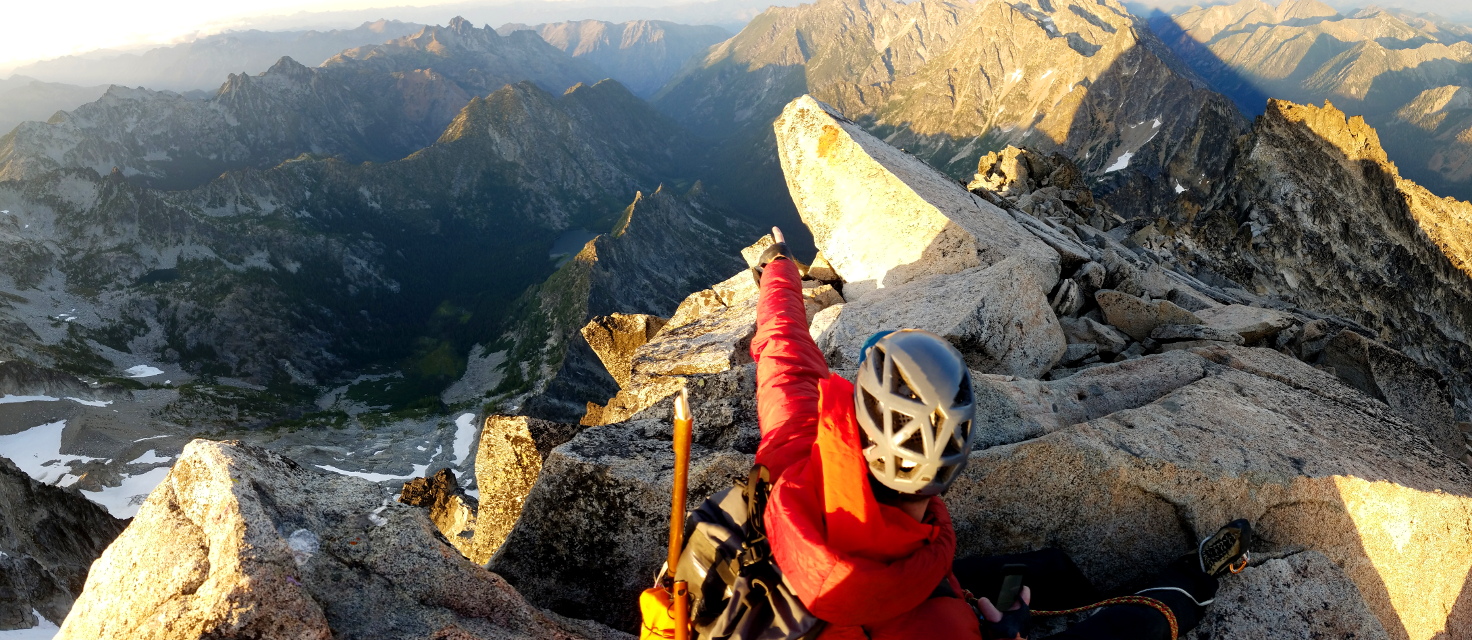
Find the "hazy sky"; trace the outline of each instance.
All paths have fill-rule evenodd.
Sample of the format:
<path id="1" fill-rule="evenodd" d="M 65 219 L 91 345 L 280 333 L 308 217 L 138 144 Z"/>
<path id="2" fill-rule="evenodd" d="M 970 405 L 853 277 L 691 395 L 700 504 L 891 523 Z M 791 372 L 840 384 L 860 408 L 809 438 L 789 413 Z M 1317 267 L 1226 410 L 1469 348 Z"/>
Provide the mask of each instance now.
<path id="1" fill-rule="evenodd" d="M 302 25 L 336 27 L 357 26 L 347 18 L 361 21 L 364 15 L 411 20 L 448 20 L 434 12 L 406 10 L 395 12 L 392 8 L 452 6 L 459 10 L 474 6 L 527 6 L 534 3 L 523 0 L 257 0 L 243 3 L 193 0 L 71 0 L 62 4 L 32 0 L 4 0 L 0 9 L 0 74 L 25 62 L 104 48 L 133 47 L 176 42 L 233 28 L 257 25 L 270 29 Z M 1472 0 L 1325 0 L 1340 10 L 1372 4 L 1438 13 L 1472 22 Z M 623 6 L 664 6 L 693 0 L 540 0 L 539 5 L 576 7 Z M 1177 9 L 1197 3 L 1176 0 L 1135 0 L 1129 5 Z M 768 3 L 761 0 L 735 0 L 756 9 Z M 298 14 L 291 21 L 268 18 Z M 801 0 L 779 0 L 773 4 L 796 4 Z M 733 4 L 733 0 L 719 0 L 723 4 Z M 300 12 L 313 12 L 313 16 L 302 16 Z M 1221 4 L 1207 0 L 1199 4 Z"/>
<path id="2" fill-rule="evenodd" d="M 377 2 L 360 0 L 251 0 L 247 2 L 219 2 L 192 0 L 75 0 L 59 3 L 30 0 L 5 0 L 0 7 L 0 68 L 12 67 L 19 62 L 50 58 L 97 49 L 174 42 L 201 31 L 217 33 L 254 16 L 294 13 L 300 11 L 328 11 L 396 6 L 422 6 L 443 4 L 445 0 L 394 0 Z"/>

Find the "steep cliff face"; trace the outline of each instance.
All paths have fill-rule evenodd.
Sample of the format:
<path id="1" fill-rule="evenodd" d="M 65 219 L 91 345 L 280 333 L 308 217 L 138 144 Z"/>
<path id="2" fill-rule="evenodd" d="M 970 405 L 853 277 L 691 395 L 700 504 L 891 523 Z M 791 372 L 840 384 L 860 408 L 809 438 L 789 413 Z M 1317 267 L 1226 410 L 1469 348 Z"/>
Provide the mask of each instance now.
<path id="1" fill-rule="evenodd" d="M 800 7 L 771 9 L 667 85 L 654 99 L 659 107 L 699 133 L 728 138 L 741 152 L 767 158 L 772 142 L 764 127 L 788 101 L 806 92 L 831 104 L 887 141 L 916 154 L 956 178 L 968 176 L 976 157 L 1014 143 L 1069 155 L 1122 211 L 1152 213 L 1194 197 L 1174 188 L 1197 191 L 1221 178 L 1221 154 L 1245 124 L 1229 103 L 1207 89 L 1124 7 L 1114 2 L 959 3 L 825 0 Z M 754 167 L 748 171 L 775 176 L 774 168 Z"/>
<path id="2" fill-rule="evenodd" d="M 1472 334 L 1472 245 L 1472 204 L 1436 196 L 1400 175 L 1381 147 L 1376 131 L 1358 117 L 1348 118 L 1333 106 L 1303 106 L 1274 99 L 1238 149 L 1230 178 L 1214 204 L 1179 230 L 1200 245 L 1206 267 L 1264 293 L 1351 319 L 1372 331 L 1375 336 L 1445 375 L 1464 417 L 1472 399 Z"/>
<path id="3" fill-rule="evenodd" d="M 640 20 L 618 23 L 595 20 L 582 20 L 534 25 L 504 25 L 497 30 L 504 36 L 518 30 L 532 30 L 553 46 L 575 57 L 588 61 L 641 97 L 650 97 L 676 74 L 691 57 L 728 38 L 730 34 L 720 27 L 705 25 L 686 25 L 660 20 Z"/>
<path id="4" fill-rule="evenodd" d="M 1244 0 L 1234 4 L 1192 9 L 1173 16 L 1155 15 L 1150 25 L 1184 61 L 1249 113 L 1261 112 L 1269 96 L 1309 104 L 1328 99 L 1352 113 L 1363 114 L 1368 122 L 1382 131 L 1386 148 L 1405 174 L 1439 193 L 1472 199 L 1472 172 L 1465 164 L 1472 144 L 1462 134 L 1465 124 L 1441 128 L 1426 122 L 1439 110 L 1438 97 L 1472 82 L 1472 28 L 1403 11 L 1374 7 L 1342 14 L 1320 3 L 1286 2 L 1275 8 L 1256 0 Z"/>
<path id="5" fill-rule="evenodd" d="M 92 563 L 124 528 L 125 522 L 109 516 L 105 509 L 70 491 L 35 481 L 6 458 L 0 458 L 0 588 L 6 596 L 0 603 L 0 630 L 34 627 L 43 622 L 59 624 L 66 618 L 76 598 L 81 594 Z"/>

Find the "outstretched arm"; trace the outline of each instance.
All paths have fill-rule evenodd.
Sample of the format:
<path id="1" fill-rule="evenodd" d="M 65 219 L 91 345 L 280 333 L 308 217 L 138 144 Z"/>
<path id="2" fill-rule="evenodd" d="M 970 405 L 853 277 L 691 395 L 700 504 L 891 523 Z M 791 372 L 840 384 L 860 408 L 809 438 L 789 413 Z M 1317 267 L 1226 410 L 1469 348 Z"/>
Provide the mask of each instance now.
<path id="1" fill-rule="evenodd" d="M 828 373 L 827 363 L 810 335 L 802 295 L 801 277 L 795 262 L 788 257 L 779 255 L 763 266 L 755 333 L 751 345 L 751 354 L 757 365 L 757 407 L 762 437 L 755 462 L 768 466 L 775 480 L 791 464 L 808 456 L 815 436 L 818 416 L 818 380 Z M 785 248 L 780 230 L 773 228 L 774 235 Z"/>

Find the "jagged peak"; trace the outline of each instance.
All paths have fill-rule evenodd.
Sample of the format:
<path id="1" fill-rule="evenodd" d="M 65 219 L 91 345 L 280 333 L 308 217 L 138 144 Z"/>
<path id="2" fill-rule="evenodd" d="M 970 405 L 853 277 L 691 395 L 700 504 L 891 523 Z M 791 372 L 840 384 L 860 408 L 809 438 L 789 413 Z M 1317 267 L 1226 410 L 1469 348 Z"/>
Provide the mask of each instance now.
<path id="1" fill-rule="evenodd" d="M 1351 161 L 1370 161 L 1382 164 L 1393 176 L 1398 173 L 1381 145 L 1377 131 L 1365 122 L 1362 116 L 1349 117 L 1326 99 L 1322 107 L 1298 104 L 1288 101 L 1274 98 L 1269 100 L 1260 122 L 1270 127 L 1284 124 L 1306 128 L 1324 142 L 1337 148 Z"/>
<path id="2" fill-rule="evenodd" d="M 456 16 L 447 23 L 445 29 L 461 35 L 467 35 L 478 31 L 474 24 L 462 16 Z"/>
<path id="3" fill-rule="evenodd" d="M 512 84 L 508 84 L 485 97 L 475 96 L 457 113 L 436 143 L 446 143 L 483 135 L 495 121 L 503 119 L 515 113 L 525 113 L 555 108 L 553 97 L 534 83 L 526 80 Z"/>
<path id="4" fill-rule="evenodd" d="M 274 74 L 299 75 L 303 73 L 310 74 L 310 68 L 298 62 L 289 56 L 282 56 L 278 61 L 271 66 L 263 75 Z"/>
<path id="5" fill-rule="evenodd" d="M 1338 11 L 1319 0 L 1283 0 L 1276 9 L 1276 16 L 1280 21 L 1284 21 L 1296 19 L 1323 18 L 1339 16 Z"/>

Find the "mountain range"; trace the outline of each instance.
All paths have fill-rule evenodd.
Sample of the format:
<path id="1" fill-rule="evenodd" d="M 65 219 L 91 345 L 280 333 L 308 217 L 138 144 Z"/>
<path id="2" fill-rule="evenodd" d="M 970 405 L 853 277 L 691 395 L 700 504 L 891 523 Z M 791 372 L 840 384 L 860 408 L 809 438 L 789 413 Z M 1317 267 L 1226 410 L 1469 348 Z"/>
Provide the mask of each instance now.
<path id="1" fill-rule="evenodd" d="M 688 60 L 731 36 L 724 29 L 714 26 L 693 26 L 654 20 L 639 20 L 615 24 L 606 21 L 584 20 L 533 25 L 507 23 L 496 30 L 503 36 L 519 30 L 533 31 L 550 44 L 575 57 L 588 60 L 641 97 L 648 98 L 678 72 Z"/>
<path id="2" fill-rule="evenodd" d="M 1331 102 L 1337 107 L 1365 117 L 1368 123 L 1387 134 L 1382 136 L 1389 155 L 1407 176 L 1445 195 L 1472 199 L 1472 127 L 1467 104 L 1456 96 L 1472 83 L 1472 27 L 1443 20 L 1433 15 L 1372 7 L 1342 13 L 1316 0 L 1286 0 L 1275 8 L 1258 0 L 1243 0 L 1234 4 L 1193 9 L 1173 16 L 1155 15 L 1149 23 L 1183 60 L 1248 113 L 1261 113 L 1269 96 L 1300 102 Z"/>
<path id="3" fill-rule="evenodd" d="M 119 85 L 181 92 L 213 89 L 229 74 L 262 72 L 282 57 L 290 57 L 310 66 L 315 66 L 349 48 L 383 42 L 417 33 L 423 25 L 392 20 L 376 20 L 354 28 L 322 31 L 268 31 L 254 30 L 234 31 L 202 37 L 185 43 L 158 47 L 139 53 L 96 51 L 83 55 L 71 55 L 32 63 L 13 69 L 12 73 L 48 82 L 81 85 Z"/>
<path id="4" fill-rule="evenodd" d="M 654 105 L 696 132 L 719 142 L 716 164 L 731 183 L 713 177 L 712 188 L 748 200 L 752 208 L 779 210 L 785 205 L 769 122 L 794 97 L 807 93 L 833 105 L 887 141 L 901 147 L 959 179 L 970 177 L 978 156 L 1012 144 L 1065 153 L 1090 177 L 1101 179 L 1100 190 L 1122 213 L 1142 215 L 1196 200 L 1222 176 L 1222 151 L 1248 124 L 1235 107 L 1172 56 L 1147 26 L 1114 0 L 956 3 L 936 0 L 903 3 L 886 0 L 821 0 L 797 7 L 770 9 L 680 74 L 654 97 Z"/>

